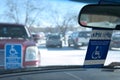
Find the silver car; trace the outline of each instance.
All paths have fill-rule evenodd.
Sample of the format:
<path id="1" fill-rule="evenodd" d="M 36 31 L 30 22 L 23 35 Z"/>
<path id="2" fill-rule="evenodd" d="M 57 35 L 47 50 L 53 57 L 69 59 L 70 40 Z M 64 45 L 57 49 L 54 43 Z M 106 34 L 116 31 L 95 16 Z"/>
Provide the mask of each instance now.
<path id="1" fill-rule="evenodd" d="M 75 31 L 77 32 L 73 32 L 69 37 L 68 41 L 68 45 L 69 47 L 73 45 L 74 48 L 79 48 L 77 47 L 88 45 L 89 40 L 91 35 L 91 31 Z"/>
<path id="2" fill-rule="evenodd" d="M 62 48 L 62 40 L 60 35 L 49 35 L 46 40 L 46 47 L 51 47 L 51 46 L 55 47 L 59 47 Z"/>

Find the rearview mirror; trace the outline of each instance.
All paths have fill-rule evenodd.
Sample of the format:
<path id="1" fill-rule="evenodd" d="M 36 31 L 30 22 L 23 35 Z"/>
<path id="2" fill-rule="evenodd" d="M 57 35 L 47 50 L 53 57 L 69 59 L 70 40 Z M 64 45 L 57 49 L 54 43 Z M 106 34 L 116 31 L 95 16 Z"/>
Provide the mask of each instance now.
<path id="1" fill-rule="evenodd" d="M 120 5 L 112 5 L 109 4 L 105 5 L 90 5 L 84 6 L 81 10 L 79 14 L 78 21 L 78 23 L 82 26 L 92 28 L 99 28 L 114 29 L 119 29 L 120 27 L 120 10 L 119 12 L 120 8 Z"/>

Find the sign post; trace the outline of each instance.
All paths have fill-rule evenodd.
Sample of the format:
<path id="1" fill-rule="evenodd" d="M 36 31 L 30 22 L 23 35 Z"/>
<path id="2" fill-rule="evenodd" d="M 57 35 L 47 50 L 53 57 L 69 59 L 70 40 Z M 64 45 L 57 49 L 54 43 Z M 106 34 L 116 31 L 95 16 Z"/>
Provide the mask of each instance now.
<path id="1" fill-rule="evenodd" d="M 5 47 L 5 69 L 15 69 L 23 67 L 22 66 L 22 46 L 19 44 L 6 44 Z"/>

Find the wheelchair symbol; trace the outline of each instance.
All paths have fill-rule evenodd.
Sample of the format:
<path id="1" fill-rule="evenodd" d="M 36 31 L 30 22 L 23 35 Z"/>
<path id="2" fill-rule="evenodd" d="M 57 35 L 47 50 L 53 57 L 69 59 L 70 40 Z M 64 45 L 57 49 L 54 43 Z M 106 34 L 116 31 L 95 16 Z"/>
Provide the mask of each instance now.
<path id="1" fill-rule="evenodd" d="M 96 46 L 96 48 L 94 52 L 93 52 L 91 57 L 93 58 L 91 59 L 100 59 L 101 57 L 99 49 L 98 51 L 99 47 L 100 46 Z"/>
<path id="2" fill-rule="evenodd" d="M 12 45 L 10 51 L 9 52 L 11 56 L 17 55 L 19 53 L 15 50 L 14 45 Z"/>

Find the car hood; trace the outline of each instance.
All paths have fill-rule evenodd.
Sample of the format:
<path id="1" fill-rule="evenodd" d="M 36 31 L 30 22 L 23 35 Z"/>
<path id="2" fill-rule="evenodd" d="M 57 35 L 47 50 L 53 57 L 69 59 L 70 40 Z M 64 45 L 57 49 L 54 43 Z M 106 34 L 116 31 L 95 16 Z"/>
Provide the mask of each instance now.
<path id="1" fill-rule="evenodd" d="M 0 42 L 0 49 L 4 49 L 5 45 L 8 44 L 20 44 L 24 46 L 24 47 L 31 46 L 35 46 L 35 42 L 33 40 L 29 40 L 25 39 L 27 40 L 23 39 L 1 39 Z"/>

